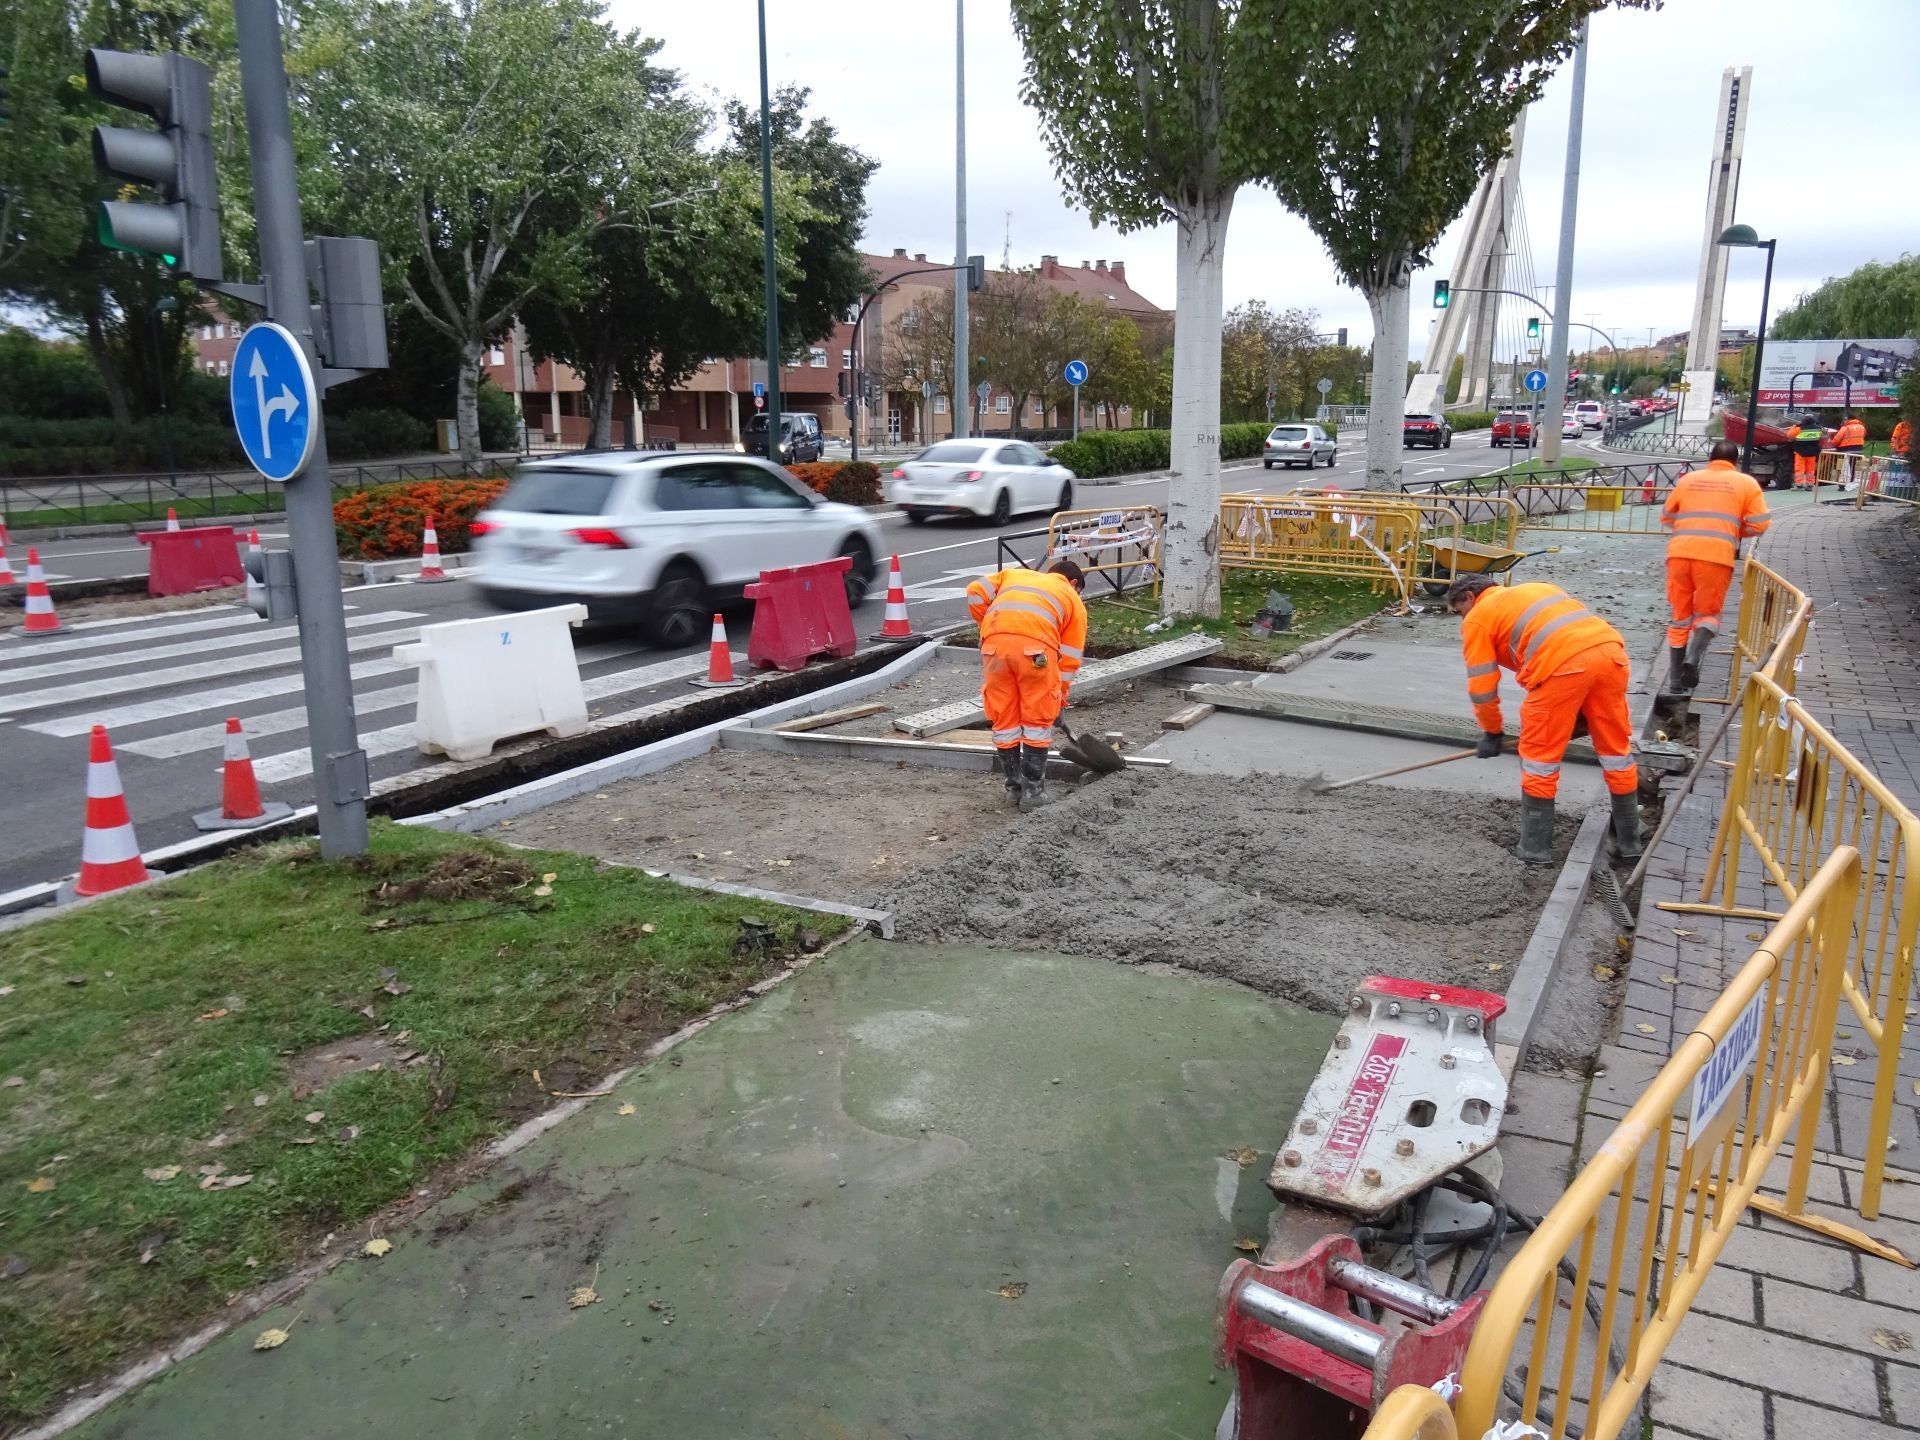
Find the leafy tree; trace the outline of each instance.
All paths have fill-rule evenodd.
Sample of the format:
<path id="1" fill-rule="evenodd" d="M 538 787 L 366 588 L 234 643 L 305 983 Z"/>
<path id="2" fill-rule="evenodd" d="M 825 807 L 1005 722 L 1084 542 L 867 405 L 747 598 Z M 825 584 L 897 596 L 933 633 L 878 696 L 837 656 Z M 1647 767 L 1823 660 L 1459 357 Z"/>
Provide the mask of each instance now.
<path id="1" fill-rule="evenodd" d="M 1904 255 L 1892 263 L 1868 262 L 1843 277 L 1831 278 L 1799 298 L 1772 322 L 1768 338 L 1784 340 L 1894 338 L 1920 335 L 1920 256 Z"/>
<path id="2" fill-rule="evenodd" d="M 1139 327 L 1125 315 L 1101 314 L 1094 329 L 1086 354 L 1091 374 L 1084 390 L 1089 401 L 1106 412 L 1106 425 L 1111 429 L 1119 426 L 1118 410 L 1128 408 L 1136 425 L 1142 412 L 1153 402 L 1155 371 L 1145 352 Z"/>
<path id="3" fill-rule="evenodd" d="M 1171 473 L 1164 550 L 1163 612 L 1217 616 L 1221 610 L 1217 553 L 1219 500 L 1220 346 L 1224 249 L 1230 212 L 1252 147 L 1237 133 L 1243 120 L 1230 101 L 1240 91 L 1234 71 L 1248 51 L 1235 40 L 1250 7 L 1235 0 L 1012 0 L 1013 21 L 1027 59 L 1021 94 L 1038 116 L 1065 193 L 1097 223 L 1113 223 L 1123 234 L 1171 220 L 1177 232 L 1176 335 L 1171 381 Z M 1283 73 L 1258 76 L 1259 82 L 1278 87 Z"/>
<path id="4" fill-rule="evenodd" d="M 1440 235 L 1465 206 L 1482 176 L 1505 153 L 1512 121 L 1541 92 L 1556 66 L 1570 54 L 1585 18 L 1611 4 L 1647 9 L 1659 0 L 1377 0 L 1361 6 L 1346 0 L 1247 0 L 1232 38 L 1242 58 L 1232 65 L 1236 164 L 1262 177 L 1323 242 L 1343 279 L 1364 293 L 1374 321 L 1372 409 L 1389 416 L 1404 400 L 1411 273 L 1429 260 Z M 1398 489 L 1402 453 L 1397 426 L 1372 425 L 1367 436 L 1368 489 Z"/>

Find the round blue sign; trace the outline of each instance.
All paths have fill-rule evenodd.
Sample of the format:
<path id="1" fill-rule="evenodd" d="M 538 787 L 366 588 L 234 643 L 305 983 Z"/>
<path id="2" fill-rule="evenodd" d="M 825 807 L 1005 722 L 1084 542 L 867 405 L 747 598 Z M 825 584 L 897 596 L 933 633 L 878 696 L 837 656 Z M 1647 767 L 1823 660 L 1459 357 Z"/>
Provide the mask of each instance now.
<path id="1" fill-rule="evenodd" d="M 1538 392 L 1545 389 L 1547 381 L 1546 371 L 1535 369 L 1527 372 L 1523 379 L 1524 387 L 1531 392 Z"/>
<path id="2" fill-rule="evenodd" d="M 275 322 L 261 322 L 247 329 L 235 350 L 230 377 L 230 397 L 237 434 L 247 457 L 257 471 L 270 480 L 285 481 L 298 476 L 309 462 L 321 424 L 317 388 L 305 354 L 294 335 Z"/>
<path id="3" fill-rule="evenodd" d="M 1085 383 L 1088 377 L 1088 368 L 1084 361 L 1076 359 L 1068 362 L 1064 368 L 1064 377 L 1070 385 L 1077 387 Z"/>

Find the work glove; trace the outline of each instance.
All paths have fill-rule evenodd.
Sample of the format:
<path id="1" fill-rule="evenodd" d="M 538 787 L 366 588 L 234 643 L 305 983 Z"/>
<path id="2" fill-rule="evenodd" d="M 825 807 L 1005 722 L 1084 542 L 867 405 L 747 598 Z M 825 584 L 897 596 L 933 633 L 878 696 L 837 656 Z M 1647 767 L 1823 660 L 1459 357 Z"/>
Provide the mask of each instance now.
<path id="1" fill-rule="evenodd" d="M 1504 737 L 1503 732 L 1483 732 L 1475 750 L 1476 757 L 1483 759 L 1496 757 L 1501 753 Z"/>

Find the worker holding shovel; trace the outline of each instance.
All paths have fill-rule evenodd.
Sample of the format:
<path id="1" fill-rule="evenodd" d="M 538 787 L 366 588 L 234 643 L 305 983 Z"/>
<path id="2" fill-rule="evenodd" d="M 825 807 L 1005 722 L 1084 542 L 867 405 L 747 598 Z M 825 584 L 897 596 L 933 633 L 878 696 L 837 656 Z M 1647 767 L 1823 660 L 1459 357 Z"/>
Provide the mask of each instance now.
<path id="1" fill-rule="evenodd" d="M 1631 728 L 1626 700 L 1630 664 L 1619 632 L 1558 587 L 1542 583 L 1499 586 L 1487 575 L 1471 574 L 1456 578 L 1447 595 L 1450 609 L 1463 618 L 1462 639 L 1470 700 L 1483 734 L 1476 753 L 1483 759 L 1501 754 L 1504 738 L 1498 690 L 1500 669 L 1511 669 L 1528 693 L 1521 711 L 1522 826 L 1518 857 L 1531 866 L 1552 862 L 1555 801 L 1562 757 L 1579 721 L 1584 719 L 1612 799 L 1612 826 L 1616 852 L 1622 858 L 1637 858 L 1642 848 L 1637 769 L 1631 750 Z"/>
<path id="2" fill-rule="evenodd" d="M 983 700 L 1011 802 L 1024 811 L 1051 803 L 1045 791 L 1045 770 L 1051 737 L 1074 677 L 1083 664 L 1088 618 L 1081 596 L 1084 574 L 1075 562 L 1060 559 L 1044 573 L 1018 567 L 986 575 L 968 586 L 968 612 L 979 626 L 983 671 Z"/>

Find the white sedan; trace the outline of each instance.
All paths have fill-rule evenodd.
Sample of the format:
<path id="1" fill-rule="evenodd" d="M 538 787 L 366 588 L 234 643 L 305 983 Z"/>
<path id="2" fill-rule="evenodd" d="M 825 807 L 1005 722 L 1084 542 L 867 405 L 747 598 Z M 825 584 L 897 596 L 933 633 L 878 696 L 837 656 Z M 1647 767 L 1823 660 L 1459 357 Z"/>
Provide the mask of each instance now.
<path id="1" fill-rule="evenodd" d="M 1562 431 L 1563 439 L 1581 439 L 1584 432 L 1583 423 L 1579 415 L 1573 412 L 1566 412 L 1563 416 L 1563 426 Z"/>
<path id="2" fill-rule="evenodd" d="M 892 471 L 887 484 L 887 499 L 900 507 L 911 523 L 922 524 L 930 515 L 972 515 L 1003 524 L 1015 513 L 1072 509 L 1074 474 L 1035 447 L 1019 440 L 960 439 L 937 442 Z"/>

